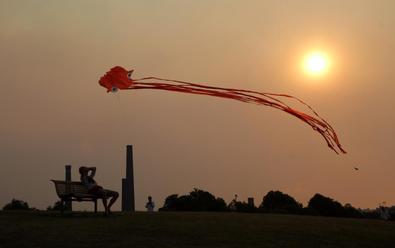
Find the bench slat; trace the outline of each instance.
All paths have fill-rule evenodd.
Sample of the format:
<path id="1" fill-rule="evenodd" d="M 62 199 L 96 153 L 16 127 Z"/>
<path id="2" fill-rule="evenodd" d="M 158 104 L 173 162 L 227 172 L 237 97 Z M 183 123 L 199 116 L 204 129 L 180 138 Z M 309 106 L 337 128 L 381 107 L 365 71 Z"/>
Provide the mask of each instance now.
<path id="1" fill-rule="evenodd" d="M 60 198 L 68 197 L 85 198 L 97 198 L 97 196 L 88 193 L 88 189 L 80 182 L 77 182 L 73 181 L 69 182 L 58 180 L 51 180 L 55 185 L 56 192 Z"/>

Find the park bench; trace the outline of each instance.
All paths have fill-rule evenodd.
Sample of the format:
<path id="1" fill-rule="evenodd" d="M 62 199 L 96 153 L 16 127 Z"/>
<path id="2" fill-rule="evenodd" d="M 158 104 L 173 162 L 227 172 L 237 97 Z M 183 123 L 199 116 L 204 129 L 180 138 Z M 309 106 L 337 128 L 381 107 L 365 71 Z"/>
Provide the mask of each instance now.
<path id="1" fill-rule="evenodd" d="M 79 201 L 77 202 L 86 201 L 93 201 L 94 203 L 94 212 L 97 213 L 97 199 L 101 199 L 102 198 L 92 194 L 89 194 L 87 189 L 81 182 L 67 181 L 55 180 L 51 180 L 55 185 L 56 192 L 57 194 L 61 200 L 61 212 L 63 215 L 64 209 L 64 203 L 68 201 Z"/>

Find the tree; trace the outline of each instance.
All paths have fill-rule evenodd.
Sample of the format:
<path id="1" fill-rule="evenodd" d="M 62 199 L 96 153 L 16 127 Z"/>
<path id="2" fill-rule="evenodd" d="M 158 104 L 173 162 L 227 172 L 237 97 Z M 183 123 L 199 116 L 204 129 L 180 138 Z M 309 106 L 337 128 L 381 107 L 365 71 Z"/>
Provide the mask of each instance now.
<path id="1" fill-rule="evenodd" d="M 301 212 L 303 207 L 301 203 L 298 202 L 292 197 L 279 191 L 270 191 L 265 195 L 261 204 L 259 208 L 262 212 L 281 213 L 289 213 L 296 214 Z"/>
<path id="2" fill-rule="evenodd" d="M 29 207 L 28 203 L 24 201 L 15 199 L 12 199 L 12 201 L 4 206 L 3 209 L 4 210 L 32 210 Z"/>
<path id="3" fill-rule="evenodd" d="M 173 194 L 167 197 L 163 207 L 158 210 L 163 211 L 226 211 L 227 209 L 225 201 L 221 198 L 217 198 L 209 192 L 195 188 L 194 190 L 189 193 L 189 195 L 185 195 L 179 196 L 177 194 Z"/>
<path id="4" fill-rule="evenodd" d="M 341 217 L 347 217 L 347 212 L 343 206 L 338 202 L 330 198 L 317 193 L 310 200 L 308 204 L 308 207 L 314 210 L 320 215 L 326 216 Z"/>

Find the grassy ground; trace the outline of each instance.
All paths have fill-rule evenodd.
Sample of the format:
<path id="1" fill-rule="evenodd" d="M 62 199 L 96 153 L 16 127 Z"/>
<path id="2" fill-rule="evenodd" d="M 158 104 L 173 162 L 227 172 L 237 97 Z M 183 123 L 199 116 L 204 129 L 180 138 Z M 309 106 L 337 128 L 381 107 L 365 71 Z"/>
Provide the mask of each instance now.
<path id="1" fill-rule="evenodd" d="M 374 220 L 366 220 L 284 215 L 258 214 L 212 213 L 152 213 L 116 214 L 107 218 L 89 213 L 76 213 L 62 217 L 57 213 L 35 212 L 0 212 L 0 247 L 44 247 L 58 248 L 65 247 L 194 247 L 349 247 L 395 247 L 395 222 L 389 222 Z"/>

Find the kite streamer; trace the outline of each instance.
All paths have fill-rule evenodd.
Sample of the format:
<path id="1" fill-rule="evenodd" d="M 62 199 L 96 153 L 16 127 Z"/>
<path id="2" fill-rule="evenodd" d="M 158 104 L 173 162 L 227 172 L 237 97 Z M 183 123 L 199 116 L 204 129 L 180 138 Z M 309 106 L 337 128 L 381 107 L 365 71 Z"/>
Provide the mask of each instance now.
<path id="1" fill-rule="evenodd" d="M 310 126 L 324 138 L 329 148 L 338 153 L 347 153 L 342 147 L 338 139 L 336 132 L 326 120 L 319 116 L 317 112 L 310 106 L 300 99 L 290 95 L 284 94 L 278 94 L 259 92 L 248 90 L 216 87 L 176 80 L 167 79 L 155 77 L 146 77 L 138 79 L 132 79 L 133 70 L 129 71 L 120 66 L 116 66 L 99 79 L 99 84 L 107 89 L 107 92 L 115 92 L 119 90 L 154 89 L 180 92 L 194 94 L 205 95 L 232 99 L 248 103 L 253 103 L 275 108 L 283 111 L 296 117 Z M 293 108 L 281 100 L 286 98 L 295 100 L 307 107 L 313 114 L 308 114 Z"/>

